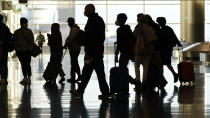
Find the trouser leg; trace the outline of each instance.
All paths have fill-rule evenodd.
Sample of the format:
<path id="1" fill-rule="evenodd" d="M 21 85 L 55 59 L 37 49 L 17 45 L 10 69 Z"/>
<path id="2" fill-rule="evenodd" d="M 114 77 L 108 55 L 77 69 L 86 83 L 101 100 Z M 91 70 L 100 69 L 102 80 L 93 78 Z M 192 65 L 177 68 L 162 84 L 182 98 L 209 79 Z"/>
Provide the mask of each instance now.
<path id="1" fill-rule="evenodd" d="M 95 69 L 98 79 L 100 90 L 103 95 L 108 94 L 109 94 L 109 89 L 108 84 L 107 84 L 104 70 L 104 66 L 103 59 L 102 59 L 95 61 L 95 67 L 94 65 Z"/>

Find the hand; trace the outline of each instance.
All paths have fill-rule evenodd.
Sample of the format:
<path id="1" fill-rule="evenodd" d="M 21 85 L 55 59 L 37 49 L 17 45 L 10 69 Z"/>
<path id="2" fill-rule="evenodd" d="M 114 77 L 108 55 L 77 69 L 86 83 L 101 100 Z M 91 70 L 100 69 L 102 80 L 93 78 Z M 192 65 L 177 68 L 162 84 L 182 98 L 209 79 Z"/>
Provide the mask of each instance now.
<path id="1" fill-rule="evenodd" d="M 51 35 L 49 34 L 47 34 L 48 39 Z"/>

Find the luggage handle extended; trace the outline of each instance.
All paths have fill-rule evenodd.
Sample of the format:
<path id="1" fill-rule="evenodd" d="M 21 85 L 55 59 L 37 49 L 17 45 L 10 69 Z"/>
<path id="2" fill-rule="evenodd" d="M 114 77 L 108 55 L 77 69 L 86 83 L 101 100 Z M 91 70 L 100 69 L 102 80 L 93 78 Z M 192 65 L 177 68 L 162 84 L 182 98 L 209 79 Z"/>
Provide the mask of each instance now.
<path id="1" fill-rule="evenodd" d="M 117 58 L 115 56 L 117 55 L 115 53 L 117 49 L 117 42 L 118 41 L 114 42 L 114 67 L 116 67 L 116 63 L 117 63 L 115 58 Z"/>
<path id="2" fill-rule="evenodd" d="M 182 59 L 184 60 L 183 57 L 183 46 L 181 46 Z M 178 59 L 179 57 L 179 62 L 181 62 L 180 57 L 180 53 L 179 55 Z"/>

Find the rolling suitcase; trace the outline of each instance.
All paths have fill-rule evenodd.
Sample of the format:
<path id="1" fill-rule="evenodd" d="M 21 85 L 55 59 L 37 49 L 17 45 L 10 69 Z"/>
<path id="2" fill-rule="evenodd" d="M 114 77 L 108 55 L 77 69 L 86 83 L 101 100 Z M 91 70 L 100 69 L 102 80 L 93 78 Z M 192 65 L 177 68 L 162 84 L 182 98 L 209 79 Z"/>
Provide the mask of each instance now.
<path id="1" fill-rule="evenodd" d="M 115 66 L 110 69 L 110 82 L 109 80 L 110 88 L 110 92 L 112 95 L 115 94 L 128 94 L 129 92 L 129 78 L 128 69 L 122 69 L 118 67 L 116 67 L 116 61 L 113 62 L 115 62 Z M 116 48 L 116 43 L 114 43 L 114 48 Z"/>
<path id="2" fill-rule="evenodd" d="M 191 85 L 193 85 L 195 81 L 195 76 L 193 63 L 192 62 L 182 61 L 184 62 L 180 62 L 178 65 L 178 70 L 179 80 L 181 84 L 182 85 L 186 83 L 186 82 Z"/>
<path id="3" fill-rule="evenodd" d="M 118 67 L 112 67 L 110 70 L 110 90 L 111 94 L 128 94 L 129 92 L 129 84 L 128 77 L 129 79 L 128 70 L 124 70 Z"/>

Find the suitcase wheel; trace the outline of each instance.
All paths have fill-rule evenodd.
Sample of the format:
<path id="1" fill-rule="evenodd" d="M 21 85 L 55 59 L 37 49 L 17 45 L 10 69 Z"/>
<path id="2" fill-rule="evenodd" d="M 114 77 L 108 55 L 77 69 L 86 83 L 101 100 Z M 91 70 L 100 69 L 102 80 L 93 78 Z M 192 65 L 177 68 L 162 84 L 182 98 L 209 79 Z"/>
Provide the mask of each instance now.
<path id="1" fill-rule="evenodd" d="M 183 81 L 179 83 L 182 85 L 180 86 L 194 86 L 194 81 Z"/>

